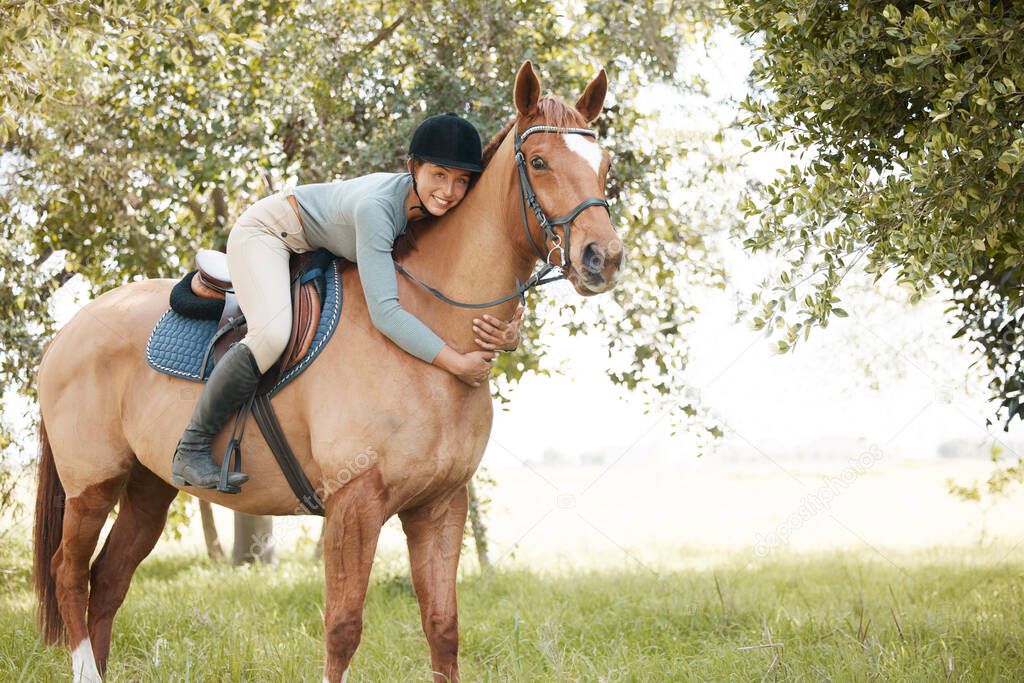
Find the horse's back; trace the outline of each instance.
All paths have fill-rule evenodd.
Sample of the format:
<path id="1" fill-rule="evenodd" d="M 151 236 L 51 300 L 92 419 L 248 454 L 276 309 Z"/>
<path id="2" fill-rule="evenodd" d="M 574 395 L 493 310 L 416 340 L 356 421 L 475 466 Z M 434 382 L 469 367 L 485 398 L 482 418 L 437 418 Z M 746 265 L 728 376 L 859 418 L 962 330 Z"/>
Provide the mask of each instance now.
<path id="1" fill-rule="evenodd" d="M 173 280 L 152 279 L 137 281 L 109 290 L 84 306 L 61 328 L 47 346 L 39 367 L 39 389 L 41 395 L 49 392 L 53 384 L 69 381 L 81 381 L 81 374 L 99 370 L 105 373 L 115 370 L 113 360 L 118 354 L 138 350 L 143 357 L 146 339 L 157 321 L 167 307 Z"/>

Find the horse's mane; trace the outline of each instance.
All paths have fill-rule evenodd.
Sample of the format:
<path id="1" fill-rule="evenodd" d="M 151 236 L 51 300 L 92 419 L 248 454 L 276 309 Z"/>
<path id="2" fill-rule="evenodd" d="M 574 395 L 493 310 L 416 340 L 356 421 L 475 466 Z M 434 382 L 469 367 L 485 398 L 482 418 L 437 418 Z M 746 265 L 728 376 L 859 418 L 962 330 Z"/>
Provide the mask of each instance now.
<path id="1" fill-rule="evenodd" d="M 543 119 L 549 125 L 566 128 L 573 127 L 586 127 L 587 123 L 584 118 L 575 108 L 568 105 L 559 98 L 552 96 L 543 96 L 538 102 L 538 117 Z M 489 141 L 484 148 L 482 155 L 485 169 L 518 118 L 513 115 Z"/>

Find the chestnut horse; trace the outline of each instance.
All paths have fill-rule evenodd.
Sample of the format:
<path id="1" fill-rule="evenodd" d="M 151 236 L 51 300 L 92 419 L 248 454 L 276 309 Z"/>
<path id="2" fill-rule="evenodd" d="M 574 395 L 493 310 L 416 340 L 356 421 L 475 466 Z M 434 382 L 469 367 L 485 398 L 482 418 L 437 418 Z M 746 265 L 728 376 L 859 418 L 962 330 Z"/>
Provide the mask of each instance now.
<path id="1" fill-rule="evenodd" d="M 314 366 L 277 395 L 274 405 L 299 462 L 325 502 L 324 563 L 326 588 L 324 681 L 343 681 L 361 636 L 364 599 L 380 529 L 391 515 L 399 514 L 407 539 L 412 578 L 436 680 L 459 680 L 456 574 L 467 509 L 467 485 L 483 455 L 492 425 L 492 402 L 488 386 L 469 387 L 445 371 L 415 359 L 384 338 L 371 323 L 356 271 L 351 267 L 343 273 L 345 300 L 340 326 Z M 42 636 L 49 645 L 63 639 L 71 648 L 74 680 L 99 681 L 106 669 L 114 616 L 124 599 L 134 571 L 156 544 L 178 489 L 170 483 L 171 455 L 202 386 L 150 370 L 143 355 L 148 335 L 167 307 L 171 279 L 135 281 L 103 294 L 83 308 L 48 344 L 38 372 L 41 459 L 36 511 L 34 572 Z M 538 252 L 561 254 L 545 237 L 537 214 L 522 205 L 515 142 L 532 127 L 549 125 L 522 139 L 523 168 L 546 215 L 572 214 L 586 204 L 571 223 L 567 276 L 581 296 L 602 292 L 614 285 L 623 253 L 603 202 L 586 201 L 603 197 L 608 158 L 585 127 L 600 115 L 608 84 L 602 69 L 571 108 L 556 98 L 540 97 L 540 83 L 529 61 L 517 73 L 514 94 L 517 117 L 491 141 L 488 167 L 459 207 L 420 233 L 415 248 L 398 259 L 409 272 L 459 302 L 488 302 L 514 290 L 540 260 Z M 265 516 L 303 513 L 260 433 L 249 429 L 244 440 L 245 468 L 251 479 L 237 496 L 189 487 L 189 494 L 239 511 Z M 470 323 L 477 311 L 450 306 L 402 276 L 399 289 L 402 305 L 460 351 L 475 349 Z M 118 513 L 101 552 L 89 566 L 103 524 L 117 501 Z M 488 310 L 509 320 L 516 305 L 515 298 Z M 213 451 L 224 453 L 228 434 L 221 432 Z"/>

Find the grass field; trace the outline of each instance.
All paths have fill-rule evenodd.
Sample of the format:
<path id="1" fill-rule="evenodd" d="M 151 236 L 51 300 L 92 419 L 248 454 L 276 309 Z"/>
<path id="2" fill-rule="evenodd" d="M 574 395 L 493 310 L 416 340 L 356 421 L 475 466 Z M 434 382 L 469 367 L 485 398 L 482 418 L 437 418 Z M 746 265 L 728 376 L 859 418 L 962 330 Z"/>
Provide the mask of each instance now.
<path id="1" fill-rule="evenodd" d="M 891 562 L 857 550 L 805 555 L 778 553 L 754 562 L 740 552 L 705 569 L 650 572 L 580 571 L 548 574 L 507 569 L 489 577 L 469 573 L 460 579 L 462 666 L 466 681 L 757 681 L 761 680 L 1012 681 L 1024 678 L 1024 559 L 1018 549 L 996 546 L 982 549 L 888 553 Z M 320 681 L 322 568 L 308 561 L 287 557 L 276 567 L 233 568 L 188 555 L 155 555 L 143 564 L 116 623 L 109 681 Z M 427 648 L 419 626 L 416 602 L 400 561 L 378 562 L 366 606 L 366 629 L 349 681 L 430 681 Z M 27 544 L 8 539 L 0 542 L 0 560 L 5 586 L 0 597 L 0 681 L 67 680 L 70 659 L 65 649 L 43 648 L 35 636 Z"/>

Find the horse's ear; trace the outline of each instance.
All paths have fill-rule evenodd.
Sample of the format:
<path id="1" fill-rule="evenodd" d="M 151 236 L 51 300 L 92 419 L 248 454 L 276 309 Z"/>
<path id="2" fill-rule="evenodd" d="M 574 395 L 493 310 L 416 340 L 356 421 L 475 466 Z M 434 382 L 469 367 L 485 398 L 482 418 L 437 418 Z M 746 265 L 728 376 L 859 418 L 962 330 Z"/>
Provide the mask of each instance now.
<path id="1" fill-rule="evenodd" d="M 607 75 L 604 69 L 601 69 L 588 86 L 575 105 L 576 109 L 580 112 L 588 123 L 590 123 L 597 119 L 602 110 L 605 97 L 607 92 L 608 82 Z"/>
<path id="2" fill-rule="evenodd" d="M 535 113 L 540 94 L 540 82 L 533 69 L 531 61 L 527 60 L 523 64 L 517 74 L 514 92 L 514 97 L 517 110 L 521 116 L 526 117 Z"/>

